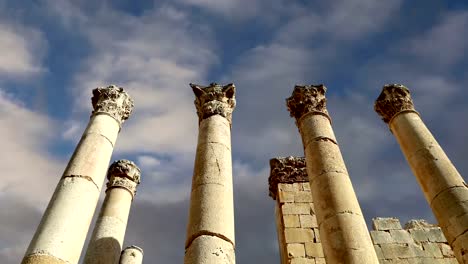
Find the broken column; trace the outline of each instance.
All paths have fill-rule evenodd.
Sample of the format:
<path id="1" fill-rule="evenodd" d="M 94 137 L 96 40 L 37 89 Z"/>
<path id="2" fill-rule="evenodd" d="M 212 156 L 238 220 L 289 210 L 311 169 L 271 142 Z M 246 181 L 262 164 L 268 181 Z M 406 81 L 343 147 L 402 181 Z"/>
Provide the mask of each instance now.
<path id="1" fill-rule="evenodd" d="M 457 258 L 460 263 L 468 263 L 468 186 L 424 123 L 415 108 L 409 91 L 405 86 L 398 84 L 389 84 L 384 86 L 382 92 L 375 103 L 375 110 L 389 126 L 390 130 L 396 138 L 404 155 L 412 170 L 437 220 Z"/>
<path id="2" fill-rule="evenodd" d="M 139 247 L 133 245 L 124 249 L 122 252 L 119 264 L 142 264 L 143 262 L 143 250 Z"/>
<path id="3" fill-rule="evenodd" d="M 133 101 L 127 93 L 122 88 L 115 86 L 105 87 L 93 89 L 92 105 L 94 109 L 87 127 L 58 184 L 22 262 L 24 264 L 49 264 L 78 263 L 84 242 L 95 210 L 115 143 L 122 124 L 129 116 L 133 107 Z"/>
<path id="4" fill-rule="evenodd" d="M 234 215 L 232 173 L 231 140 L 231 129 L 232 113 L 235 107 L 235 87 L 232 83 L 224 86 L 213 83 L 206 87 L 190 84 L 196 97 L 195 104 L 199 120 L 199 132 L 192 184 L 188 225 L 185 246 L 185 256 L 184 263 L 188 264 L 235 263 Z"/>
<path id="5" fill-rule="evenodd" d="M 107 176 L 108 180 L 105 200 L 104 201 L 91 238 L 87 249 L 84 264 L 99 264 L 103 263 L 110 264 L 118 264 L 120 257 L 128 219 L 132 201 L 136 193 L 137 186 L 140 182 L 140 169 L 132 161 L 126 160 L 117 160 L 109 168 Z"/>
<path id="6" fill-rule="evenodd" d="M 275 158 L 270 160 L 271 173 L 268 180 L 269 184 L 269 194 L 276 202 L 275 210 L 277 231 L 279 248 L 281 259 L 281 264 L 300 263 L 308 263 L 325 264 L 324 254 L 320 240 L 319 232 L 311 194 L 308 176 L 306 170 L 305 159 L 302 157 L 291 157 Z"/>
<path id="7" fill-rule="evenodd" d="M 362 213 L 331 125 L 331 121 L 326 108 L 325 85 L 308 85 L 306 86 L 295 86 L 292 96 L 286 100 L 290 115 L 295 118 L 301 135 L 305 153 L 307 170 L 323 249 L 327 263 L 379 263 Z"/>

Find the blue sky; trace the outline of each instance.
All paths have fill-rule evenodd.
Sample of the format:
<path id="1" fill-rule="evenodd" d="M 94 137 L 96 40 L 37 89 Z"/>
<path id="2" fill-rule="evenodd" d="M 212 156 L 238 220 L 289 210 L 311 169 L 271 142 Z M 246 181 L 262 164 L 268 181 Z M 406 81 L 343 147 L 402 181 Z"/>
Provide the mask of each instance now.
<path id="1" fill-rule="evenodd" d="M 137 244 L 145 249 L 145 263 L 182 263 L 182 258 L 198 121 L 193 103 L 194 97 L 188 83 L 233 82 L 237 88 L 237 107 L 233 114 L 232 141 L 234 171 L 237 255 L 238 263 L 279 263 L 274 218 L 274 203 L 268 195 L 269 159 L 276 156 L 303 155 L 299 133 L 285 106 L 285 98 L 290 95 L 295 84 L 325 84 L 328 89 L 328 106 L 336 135 L 367 221 L 376 216 L 396 216 L 405 221 L 414 218 L 434 219 L 412 174 L 394 138 L 373 110 L 373 104 L 385 83 L 394 82 L 406 84 L 412 92 L 416 108 L 462 175 L 467 175 L 467 87 L 468 7 L 467 1 L 338 0 L 330 1 L 227 0 L 123 1 L 0 0 L 0 141 L 3 150 L 0 154 L 4 176 L 0 184 L 0 258 L 3 263 L 18 263 L 24 253 L 50 197 L 87 123 L 91 109 L 91 89 L 114 83 L 125 88 L 135 100 L 134 113 L 124 125 L 117 142 L 113 159 L 125 158 L 133 160 L 142 168 L 142 182 L 131 213 L 125 244 Z"/>

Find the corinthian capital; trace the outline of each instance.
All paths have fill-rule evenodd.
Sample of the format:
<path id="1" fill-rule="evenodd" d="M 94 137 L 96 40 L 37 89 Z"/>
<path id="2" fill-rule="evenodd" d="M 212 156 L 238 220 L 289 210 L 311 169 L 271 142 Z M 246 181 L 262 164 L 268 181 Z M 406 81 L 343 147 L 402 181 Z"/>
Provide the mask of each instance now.
<path id="1" fill-rule="evenodd" d="M 382 119 L 385 123 L 389 123 L 392 118 L 397 114 L 403 111 L 415 111 L 412 99 L 409 90 L 404 86 L 400 84 L 388 84 L 384 86 L 382 91 L 380 95 L 377 99 L 374 106 L 375 111 L 380 115 Z"/>
<path id="2" fill-rule="evenodd" d="M 92 104 L 94 109 L 92 113 L 93 115 L 99 113 L 104 113 L 109 115 L 115 119 L 121 124 L 127 119 L 128 119 L 133 109 L 134 103 L 130 96 L 125 92 L 123 88 L 113 85 L 106 87 L 99 87 L 93 90 Z"/>
<path id="3" fill-rule="evenodd" d="M 305 182 L 309 181 L 306 169 L 305 157 L 296 157 L 290 156 L 288 157 L 279 157 L 270 159 L 270 175 L 268 180 L 269 182 L 269 195 L 274 199 L 276 199 L 277 191 L 277 187 L 279 183 L 286 183 Z"/>
<path id="4" fill-rule="evenodd" d="M 123 188 L 129 191 L 133 197 L 136 193 L 137 186 L 140 182 L 141 173 L 139 169 L 136 164 L 131 161 L 123 159 L 124 160 L 117 160 L 109 167 L 107 177 L 108 178 L 107 189 L 108 190 L 112 188 Z"/>
<path id="5" fill-rule="evenodd" d="M 233 83 L 223 86 L 212 82 L 209 86 L 204 87 L 191 83 L 190 86 L 191 86 L 196 97 L 195 104 L 199 118 L 199 122 L 213 115 L 220 115 L 224 117 L 231 123 L 232 121 L 232 113 L 234 109 L 236 104 L 235 95 L 235 87 Z"/>
<path id="6" fill-rule="evenodd" d="M 291 116 L 298 120 L 306 114 L 314 112 L 323 114 L 328 117 L 328 112 L 326 108 L 326 99 L 325 95 L 327 88 L 322 84 L 317 85 L 296 85 L 293 91 L 292 96 L 286 99 L 286 104 Z"/>

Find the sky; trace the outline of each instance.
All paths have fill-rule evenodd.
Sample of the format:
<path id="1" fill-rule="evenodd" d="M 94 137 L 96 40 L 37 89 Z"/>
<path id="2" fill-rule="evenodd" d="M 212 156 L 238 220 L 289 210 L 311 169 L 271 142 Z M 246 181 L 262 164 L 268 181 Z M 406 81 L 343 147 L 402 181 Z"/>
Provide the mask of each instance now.
<path id="1" fill-rule="evenodd" d="M 2 177 L 0 184 L 0 259 L 3 264 L 19 263 L 88 120 L 92 109 L 90 97 L 93 88 L 113 84 L 124 87 L 135 101 L 134 113 L 124 124 L 116 144 L 112 160 L 124 158 L 135 161 L 142 171 L 142 181 L 132 207 L 124 245 L 136 244 L 145 250 L 145 263 L 182 263 L 191 181 L 198 130 L 198 120 L 189 83 L 207 84 L 213 82 L 224 84 L 232 82 L 236 85 L 237 106 L 233 114 L 232 147 L 236 235 L 236 257 L 238 263 L 280 263 L 274 217 L 274 202 L 268 195 L 269 159 L 278 156 L 303 156 L 303 151 L 295 120 L 289 116 L 285 103 L 295 84 L 325 84 L 332 124 L 358 198 L 369 227 L 372 217 L 399 217 L 403 224 L 414 217 L 436 222 L 392 134 L 372 108 L 385 83 L 402 83 L 410 89 L 416 109 L 462 175 L 468 175 L 468 119 L 467 88 L 468 1 L 418 0 L 409 1 L 335 0 L 331 1 L 267 0 L 191 0 L 130 1 L 0 0 L 0 134 Z"/>

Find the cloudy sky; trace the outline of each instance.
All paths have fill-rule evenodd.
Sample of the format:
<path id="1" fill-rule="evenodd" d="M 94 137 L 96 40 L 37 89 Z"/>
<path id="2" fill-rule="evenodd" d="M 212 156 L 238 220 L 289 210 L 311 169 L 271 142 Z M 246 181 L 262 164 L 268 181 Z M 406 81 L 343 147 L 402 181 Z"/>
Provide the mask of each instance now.
<path id="1" fill-rule="evenodd" d="M 367 0 L 306 1 L 292 0 L 191 0 L 130 1 L 0 0 L 0 157 L 3 177 L 0 183 L 0 263 L 12 264 L 20 261 L 57 183 L 89 119 L 91 90 L 96 87 L 116 84 L 125 88 L 135 100 L 134 113 L 124 125 L 115 149 L 113 159 L 127 158 L 135 161 L 142 168 L 142 183 L 132 209 L 125 243 L 140 245 L 145 251 L 145 263 L 182 264 L 190 187 L 196 143 L 198 121 L 193 103 L 194 97 L 188 83 L 234 82 L 237 88 L 237 107 L 234 112 L 232 132 L 235 196 L 237 263 L 279 263 L 274 217 L 274 203 L 268 195 L 269 159 L 276 156 L 303 155 L 300 138 L 296 127 L 285 106 L 285 98 L 290 95 L 295 84 L 325 84 L 328 88 L 328 106 L 336 135 L 367 221 L 376 216 L 397 216 L 404 222 L 413 218 L 435 220 L 392 134 L 373 110 L 373 103 L 385 83 L 403 83 L 411 89 L 416 106 L 426 123 L 462 175 L 468 175 L 468 123 L 467 85 L 468 7 L 466 1 L 419 0 L 408 1 L 398 0 L 377 1 Z"/>

